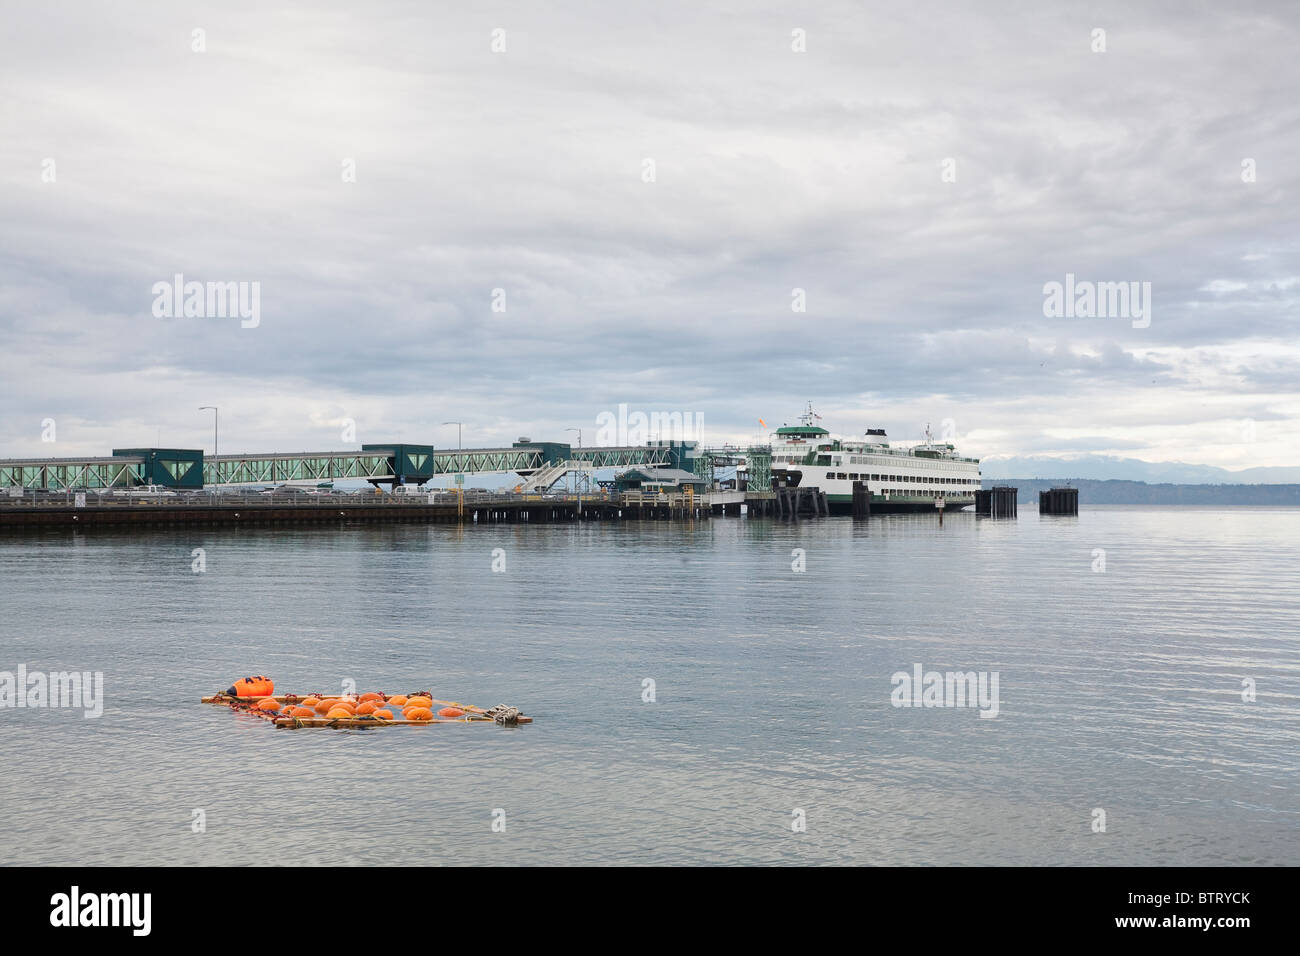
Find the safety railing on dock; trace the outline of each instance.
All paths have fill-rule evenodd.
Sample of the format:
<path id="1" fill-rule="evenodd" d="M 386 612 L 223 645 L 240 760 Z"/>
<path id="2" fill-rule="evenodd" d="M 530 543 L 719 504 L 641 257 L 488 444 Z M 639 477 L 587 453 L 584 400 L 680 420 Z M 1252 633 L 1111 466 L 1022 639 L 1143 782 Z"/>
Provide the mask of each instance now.
<path id="1" fill-rule="evenodd" d="M 323 492 L 292 493 L 240 492 L 235 491 L 176 493 L 33 493 L 29 491 L 20 497 L 0 495 L 0 509 L 89 509 L 260 508 L 395 508 L 441 506 L 455 507 L 459 501 L 457 492 L 439 491 L 407 494 Z M 607 492 L 546 494 L 481 491 L 465 491 L 463 498 L 465 508 L 478 508 L 495 505 L 601 503 L 617 504 L 630 507 L 708 505 L 709 495 L 632 492 L 612 493 Z"/>

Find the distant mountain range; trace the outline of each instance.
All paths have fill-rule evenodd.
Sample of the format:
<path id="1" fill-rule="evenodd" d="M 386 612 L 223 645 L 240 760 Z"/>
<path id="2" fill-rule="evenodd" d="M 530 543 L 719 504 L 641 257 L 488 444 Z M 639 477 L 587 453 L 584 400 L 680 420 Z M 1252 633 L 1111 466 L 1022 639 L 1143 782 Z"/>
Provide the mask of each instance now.
<path id="1" fill-rule="evenodd" d="M 981 460 L 981 474 L 986 479 L 1003 479 L 1007 478 L 1121 480 L 1155 483 L 1194 484 L 1279 484 L 1300 482 L 1300 466 L 1258 467 L 1235 471 L 1213 466 L 1168 462 L 1149 462 L 1137 459 L 1092 455 L 1068 458 L 1042 457 L 992 457 Z"/>
<path id="2" fill-rule="evenodd" d="M 1015 477 L 989 479 L 986 475 L 983 488 L 999 485 L 1008 485 L 1018 488 L 1017 499 L 1022 506 L 1038 504 L 1038 492 L 1054 487 L 1067 485 L 1079 489 L 1079 505 L 1217 505 L 1300 506 L 1300 484 L 1148 483 L 1128 480 L 1050 479 Z"/>

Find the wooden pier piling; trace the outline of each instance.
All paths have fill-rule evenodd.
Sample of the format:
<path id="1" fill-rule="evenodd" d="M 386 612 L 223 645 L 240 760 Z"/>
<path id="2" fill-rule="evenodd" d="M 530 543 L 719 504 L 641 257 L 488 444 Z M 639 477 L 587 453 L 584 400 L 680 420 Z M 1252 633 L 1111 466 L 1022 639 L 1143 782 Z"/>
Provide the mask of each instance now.
<path id="1" fill-rule="evenodd" d="M 1017 497 L 1018 489 L 1010 486 L 995 486 L 989 489 L 980 489 L 975 492 L 976 502 L 976 515 L 995 518 L 1017 518 Z"/>
<path id="2" fill-rule="evenodd" d="M 1056 515 L 1078 515 L 1078 488 L 1053 488 L 1039 493 L 1039 514 Z"/>
<path id="3" fill-rule="evenodd" d="M 852 488 L 852 498 L 851 511 L 853 519 L 864 519 L 869 517 L 871 513 L 870 498 L 870 492 L 866 482 L 859 480 L 854 480 Z"/>

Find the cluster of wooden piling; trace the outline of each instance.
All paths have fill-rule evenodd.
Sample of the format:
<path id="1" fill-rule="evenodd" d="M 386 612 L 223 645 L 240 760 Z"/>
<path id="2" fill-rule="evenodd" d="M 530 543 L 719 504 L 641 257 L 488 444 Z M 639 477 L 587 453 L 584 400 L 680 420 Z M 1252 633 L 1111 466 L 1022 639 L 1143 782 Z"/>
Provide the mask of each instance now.
<path id="1" fill-rule="evenodd" d="M 747 497 L 746 504 L 750 517 L 774 517 L 797 518 L 803 516 L 823 517 L 829 515 L 829 505 L 826 494 L 815 487 L 781 487 L 773 490 L 771 495 L 752 500 Z"/>
<path id="2" fill-rule="evenodd" d="M 982 489 L 975 492 L 976 504 L 975 509 L 976 515 L 995 518 L 1017 518 L 1017 499 L 1018 489 L 1010 486 L 995 486 L 989 489 Z"/>
<path id="3" fill-rule="evenodd" d="M 739 504 L 735 505 L 735 511 L 724 510 L 727 506 L 713 506 L 698 498 L 692 502 L 681 496 L 665 502 L 647 501 L 643 503 L 617 503 L 597 498 L 579 503 L 571 501 L 550 505 L 526 505 L 506 504 L 481 507 L 465 505 L 463 521 L 484 524 L 511 523 L 546 523 L 572 521 L 669 520 L 705 519 L 717 514 L 739 514 Z"/>
<path id="4" fill-rule="evenodd" d="M 1078 488 L 1053 488 L 1048 490 L 1041 491 L 1039 495 L 1039 514 L 1056 515 L 1078 515 Z"/>

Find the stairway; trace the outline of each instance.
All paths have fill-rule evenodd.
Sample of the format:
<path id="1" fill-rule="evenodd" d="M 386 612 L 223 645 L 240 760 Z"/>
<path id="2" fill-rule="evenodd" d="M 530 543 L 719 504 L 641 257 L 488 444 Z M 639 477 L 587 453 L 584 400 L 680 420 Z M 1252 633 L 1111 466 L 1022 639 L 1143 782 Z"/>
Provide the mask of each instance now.
<path id="1" fill-rule="evenodd" d="M 566 460 L 548 464 L 525 478 L 520 487 L 521 493 L 537 493 L 544 492 L 570 472 L 594 472 L 594 467 L 591 462 L 578 460 Z"/>

